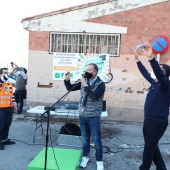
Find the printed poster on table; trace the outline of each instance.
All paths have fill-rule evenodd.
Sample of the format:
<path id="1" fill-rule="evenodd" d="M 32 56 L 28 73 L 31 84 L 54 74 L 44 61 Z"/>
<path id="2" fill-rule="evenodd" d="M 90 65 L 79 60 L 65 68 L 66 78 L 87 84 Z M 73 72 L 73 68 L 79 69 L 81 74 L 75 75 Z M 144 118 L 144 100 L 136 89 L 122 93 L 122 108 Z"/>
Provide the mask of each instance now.
<path id="1" fill-rule="evenodd" d="M 81 76 L 82 78 L 82 74 L 85 73 L 87 65 L 91 63 L 95 63 L 98 67 L 99 68 L 98 75 L 104 82 L 108 82 L 109 80 L 109 57 L 110 59 L 109 54 L 100 54 L 82 53 L 54 53 L 53 56 L 53 80 L 64 80 L 65 76 L 64 76 L 67 71 L 71 72 L 70 73 L 70 80 L 77 81 Z"/>

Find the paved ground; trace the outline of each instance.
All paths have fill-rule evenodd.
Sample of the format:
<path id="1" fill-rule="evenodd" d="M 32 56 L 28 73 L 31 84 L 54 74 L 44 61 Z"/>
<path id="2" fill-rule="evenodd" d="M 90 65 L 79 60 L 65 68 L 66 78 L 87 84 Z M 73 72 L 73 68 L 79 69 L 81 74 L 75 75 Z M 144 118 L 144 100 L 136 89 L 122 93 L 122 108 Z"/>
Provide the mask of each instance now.
<path id="1" fill-rule="evenodd" d="M 138 168 L 141 163 L 142 154 L 143 146 L 142 127 L 142 123 L 135 123 L 111 122 L 113 123 L 103 121 L 102 126 L 102 136 L 104 155 L 104 160 L 105 170 L 138 170 Z M 14 115 L 14 119 L 10 131 L 10 138 L 16 141 L 16 145 L 6 146 L 4 151 L 0 151 L 0 170 L 26 170 L 28 165 L 45 146 L 46 126 L 45 121 L 43 124 L 44 131 L 44 135 L 41 135 L 41 129 L 38 129 L 36 134 L 35 143 L 33 143 L 33 136 L 35 128 L 35 122 L 33 117 L 29 117 Z M 160 144 L 161 151 L 167 166 L 167 169 L 170 170 L 170 128 L 169 126 L 163 138 L 161 139 Z M 50 122 L 51 137 L 51 141 L 55 141 L 52 144 L 54 148 L 59 147 L 74 149 L 74 146 L 70 147 L 66 146 L 61 146 L 61 141 L 59 139 L 55 140 L 60 129 L 64 123 L 61 119 L 56 121 Z M 96 168 L 94 154 L 94 148 L 91 148 L 90 162 L 85 170 L 95 170 Z M 80 146 L 82 141 L 77 138 L 76 141 L 70 137 L 69 139 L 73 145 L 79 140 Z M 154 164 L 150 170 L 156 170 Z M 75 149 L 81 149 L 80 147 Z"/>

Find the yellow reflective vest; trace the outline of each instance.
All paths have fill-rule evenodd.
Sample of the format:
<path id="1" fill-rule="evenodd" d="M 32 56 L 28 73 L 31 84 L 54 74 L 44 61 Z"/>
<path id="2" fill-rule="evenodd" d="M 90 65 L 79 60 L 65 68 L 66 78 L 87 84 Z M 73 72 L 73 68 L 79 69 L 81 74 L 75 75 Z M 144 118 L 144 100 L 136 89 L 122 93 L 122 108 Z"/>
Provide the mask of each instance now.
<path id="1" fill-rule="evenodd" d="M 13 91 L 13 87 L 11 83 L 7 83 L 6 82 L 2 83 L 2 84 L 0 88 L 0 108 L 4 108 L 11 107 L 13 106 L 12 101 Z"/>

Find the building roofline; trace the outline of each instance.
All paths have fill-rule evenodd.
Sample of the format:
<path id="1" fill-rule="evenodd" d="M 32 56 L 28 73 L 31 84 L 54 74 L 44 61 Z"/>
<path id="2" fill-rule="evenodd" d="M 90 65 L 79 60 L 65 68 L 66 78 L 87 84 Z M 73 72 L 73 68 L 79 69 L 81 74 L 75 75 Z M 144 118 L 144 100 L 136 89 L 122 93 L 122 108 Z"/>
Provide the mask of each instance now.
<path id="1" fill-rule="evenodd" d="M 68 12 L 81 9 L 97 5 L 103 4 L 109 2 L 116 1 L 118 0 L 100 0 L 92 2 L 91 2 L 84 4 L 79 5 L 66 8 L 65 8 L 58 10 L 45 13 L 37 15 L 30 17 L 29 17 L 22 19 L 21 23 L 23 23 L 25 21 L 37 19 L 45 17 L 48 17 L 54 15 Z"/>

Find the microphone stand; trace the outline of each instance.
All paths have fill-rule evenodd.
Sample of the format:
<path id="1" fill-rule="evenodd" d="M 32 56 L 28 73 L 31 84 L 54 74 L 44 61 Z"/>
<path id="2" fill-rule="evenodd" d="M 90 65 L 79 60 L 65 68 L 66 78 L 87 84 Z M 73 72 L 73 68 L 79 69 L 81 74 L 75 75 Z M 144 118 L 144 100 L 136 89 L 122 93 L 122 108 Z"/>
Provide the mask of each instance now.
<path id="1" fill-rule="evenodd" d="M 49 126 L 50 114 L 50 110 L 57 104 L 65 97 L 75 88 L 73 87 L 77 87 L 76 86 L 79 81 L 80 80 L 77 81 L 73 84 L 71 89 L 59 99 L 50 107 L 43 113 L 43 118 L 44 117 L 46 117 L 44 115 L 47 114 L 47 123 L 46 138 L 46 143 L 45 147 L 46 145 L 45 154 L 45 159 L 44 170 L 46 170 L 47 166 L 47 160 L 48 146 L 49 135 L 48 130 L 49 132 Z"/>

